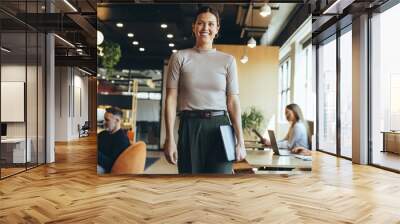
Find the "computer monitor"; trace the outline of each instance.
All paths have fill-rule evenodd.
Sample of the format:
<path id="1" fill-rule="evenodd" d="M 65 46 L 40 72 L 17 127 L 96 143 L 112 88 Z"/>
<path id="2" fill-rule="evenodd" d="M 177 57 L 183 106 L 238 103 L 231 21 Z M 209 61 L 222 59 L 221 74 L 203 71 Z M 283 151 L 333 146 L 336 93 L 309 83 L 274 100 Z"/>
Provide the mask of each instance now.
<path id="1" fill-rule="evenodd" d="M 7 124 L 5 123 L 1 123 L 1 134 L 2 138 L 3 136 L 7 136 Z"/>

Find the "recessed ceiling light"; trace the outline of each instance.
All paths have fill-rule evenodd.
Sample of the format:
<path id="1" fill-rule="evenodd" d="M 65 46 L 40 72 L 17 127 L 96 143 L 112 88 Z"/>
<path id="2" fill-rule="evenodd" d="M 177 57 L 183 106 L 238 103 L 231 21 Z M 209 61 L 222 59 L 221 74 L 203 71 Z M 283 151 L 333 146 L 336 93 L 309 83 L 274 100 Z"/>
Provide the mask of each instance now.
<path id="1" fill-rule="evenodd" d="M 135 36 L 134 35 L 133 33 L 128 33 L 127 36 L 131 38 Z"/>
<path id="2" fill-rule="evenodd" d="M 121 22 L 117 23 L 116 22 L 116 26 L 120 28 L 122 28 L 124 26 L 123 23 L 119 23 Z"/>
<path id="3" fill-rule="evenodd" d="M 138 49 L 140 50 L 138 51 L 144 52 L 145 50 L 146 49 L 142 47 Z"/>
<path id="4" fill-rule="evenodd" d="M 138 45 L 140 43 L 137 41 L 133 41 L 132 44 L 134 45 Z"/>
<path id="5" fill-rule="evenodd" d="M 121 77 L 121 80 L 124 80 L 124 77 Z"/>
<path id="6" fill-rule="evenodd" d="M 106 79 L 106 77 L 104 76 L 102 76 L 102 79 Z"/>
<path id="7" fill-rule="evenodd" d="M 167 34 L 167 38 L 171 39 L 172 38 L 174 37 L 173 34 Z"/>
<path id="8" fill-rule="evenodd" d="M 175 53 L 178 51 L 175 49 L 173 49 L 172 52 Z"/>
<path id="9" fill-rule="evenodd" d="M 113 81 L 112 79 L 111 83 L 115 83 L 114 79 Z"/>
<path id="10" fill-rule="evenodd" d="M 97 73 L 97 77 L 100 77 L 102 75 L 98 74 Z"/>
<path id="11" fill-rule="evenodd" d="M 78 52 L 82 52 L 83 50 L 79 48 L 75 50 Z"/>
<path id="12" fill-rule="evenodd" d="M 120 78 L 120 75 L 115 76 L 118 78 Z"/>
<path id="13" fill-rule="evenodd" d="M 175 46 L 174 43 L 169 43 L 169 47 L 174 47 Z"/>
<path id="14" fill-rule="evenodd" d="M 169 26 L 167 24 L 161 24 L 161 28 L 165 29 Z"/>

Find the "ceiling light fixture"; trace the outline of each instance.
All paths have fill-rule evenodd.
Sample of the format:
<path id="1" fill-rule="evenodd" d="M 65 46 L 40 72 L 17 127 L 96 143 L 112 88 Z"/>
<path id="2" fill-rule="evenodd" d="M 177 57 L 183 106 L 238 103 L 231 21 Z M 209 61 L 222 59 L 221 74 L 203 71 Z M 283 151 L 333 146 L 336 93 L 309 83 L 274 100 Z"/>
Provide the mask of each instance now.
<path id="1" fill-rule="evenodd" d="M 142 47 L 138 49 L 140 50 L 138 51 L 144 52 L 145 50 L 146 49 Z"/>
<path id="2" fill-rule="evenodd" d="M 240 63 L 246 64 L 248 61 L 248 56 L 247 55 L 243 55 L 240 60 L 242 62 Z"/>
<path id="3" fill-rule="evenodd" d="M 2 47 L 0 48 L 2 52 L 3 51 L 7 53 L 10 53 L 12 51 L 6 48 Z"/>
<path id="4" fill-rule="evenodd" d="M 75 45 L 74 45 L 70 42 L 60 36 L 56 34 L 53 35 L 62 41 L 66 44 L 70 46 L 71 47 L 75 48 Z"/>
<path id="5" fill-rule="evenodd" d="M 251 37 L 248 41 L 247 46 L 251 48 L 252 48 L 256 47 L 257 43 L 255 39 L 253 38 L 255 37 Z M 251 5 L 251 25 L 253 28 L 253 14 L 254 14 L 253 12 L 254 8 L 253 10 L 253 5 Z"/>
<path id="6" fill-rule="evenodd" d="M 246 64 L 247 63 L 249 59 L 247 55 L 247 49 L 244 45 L 243 49 L 244 47 L 244 52 L 240 60 L 240 61 L 242 64 Z"/>
<path id="7" fill-rule="evenodd" d="M 271 15 L 272 11 L 270 6 L 266 3 L 265 3 L 260 10 L 260 14 L 262 17 L 266 17 L 270 15 Z"/>
<path id="8" fill-rule="evenodd" d="M 178 51 L 175 49 L 173 49 L 172 52 L 175 53 Z"/>
<path id="9" fill-rule="evenodd" d="M 174 47 L 175 46 L 174 43 L 169 43 L 169 47 Z"/>
<path id="10" fill-rule="evenodd" d="M 117 24 L 116 22 L 116 26 L 119 28 L 122 28 L 124 26 L 123 23 L 119 22 Z"/>
<path id="11" fill-rule="evenodd" d="M 169 26 L 167 24 L 161 24 L 161 28 L 165 29 Z"/>
<path id="12" fill-rule="evenodd" d="M 134 45 L 138 45 L 140 43 L 137 41 L 133 41 L 132 44 Z"/>
<path id="13" fill-rule="evenodd" d="M 101 31 L 97 31 L 97 45 L 101 45 L 102 44 L 104 40 L 104 36 Z"/>
<path id="14" fill-rule="evenodd" d="M 134 34 L 133 33 L 129 33 L 126 35 L 130 38 L 134 37 Z"/>
<path id="15" fill-rule="evenodd" d="M 78 10 L 67 0 L 63 0 L 65 4 L 67 4 L 74 12 L 78 12 Z"/>
<path id="16" fill-rule="evenodd" d="M 172 39 L 174 37 L 173 34 L 167 34 L 167 38 Z"/>
<path id="17" fill-rule="evenodd" d="M 252 48 L 256 47 L 257 43 L 255 39 L 252 37 L 251 37 L 248 42 L 247 45 L 248 47 Z"/>

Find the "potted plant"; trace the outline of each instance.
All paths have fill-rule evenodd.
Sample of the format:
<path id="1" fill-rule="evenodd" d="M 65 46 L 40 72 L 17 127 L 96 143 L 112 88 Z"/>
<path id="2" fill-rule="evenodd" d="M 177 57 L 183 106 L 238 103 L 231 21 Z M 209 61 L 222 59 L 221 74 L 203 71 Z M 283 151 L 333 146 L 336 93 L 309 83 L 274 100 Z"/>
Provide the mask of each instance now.
<path id="1" fill-rule="evenodd" d="M 241 116 L 242 122 L 242 126 L 244 133 L 246 139 L 246 137 L 248 138 L 255 135 L 252 135 L 252 130 L 254 129 L 260 132 L 261 132 L 261 128 L 263 127 L 264 116 L 263 116 L 262 112 L 255 107 L 253 106 L 254 107 L 250 107 L 250 109 L 243 112 Z"/>
<path id="2" fill-rule="evenodd" d="M 110 42 L 104 42 L 104 44 L 102 46 L 103 51 L 103 55 L 101 58 L 101 62 L 102 66 L 106 69 L 107 76 L 111 76 L 114 69 L 114 66 L 120 61 L 121 55 L 121 49 L 119 44 L 118 43 Z"/>

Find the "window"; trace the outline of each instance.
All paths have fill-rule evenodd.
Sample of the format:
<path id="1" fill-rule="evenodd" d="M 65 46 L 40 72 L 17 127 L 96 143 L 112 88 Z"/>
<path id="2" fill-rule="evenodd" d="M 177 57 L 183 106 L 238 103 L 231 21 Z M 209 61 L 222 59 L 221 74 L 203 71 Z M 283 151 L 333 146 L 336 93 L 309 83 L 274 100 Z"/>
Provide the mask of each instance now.
<path id="1" fill-rule="evenodd" d="M 341 138 L 340 139 L 341 145 L 340 150 L 342 156 L 350 158 L 352 157 L 352 34 L 351 30 L 341 35 L 340 40 L 340 134 Z"/>
<path id="2" fill-rule="evenodd" d="M 300 72 L 296 72 L 295 79 L 296 84 L 294 90 L 294 102 L 298 104 L 303 111 L 305 120 L 315 121 L 315 100 L 316 96 L 315 85 L 314 77 L 312 71 L 312 47 L 311 43 L 304 47 L 299 54 L 299 58 L 297 59 L 298 63 L 297 70 Z"/>
<path id="3" fill-rule="evenodd" d="M 280 65 L 279 86 L 279 90 L 280 98 L 279 96 L 280 106 L 279 115 L 281 123 L 282 122 L 286 122 L 286 118 L 284 117 L 283 113 L 285 110 L 286 105 L 290 104 L 291 102 L 291 65 L 290 58 L 288 58 Z"/>
<path id="4" fill-rule="evenodd" d="M 318 49 L 318 62 L 319 66 L 318 73 L 319 82 L 318 93 L 318 112 L 319 116 L 318 127 L 318 149 L 328 152 L 336 154 L 337 133 L 336 112 L 336 103 L 337 97 L 336 85 L 337 81 L 336 79 L 337 75 L 336 68 L 336 36 L 330 41 L 320 45 Z"/>
<path id="5" fill-rule="evenodd" d="M 400 38 L 400 33 L 393 27 L 398 27 L 398 21 L 400 21 L 400 3 L 381 13 L 375 14 L 371 19 L 371 27 L 372 31 L 371 44 L 371 84 L 370 114 L 371 126 L 372 155 L 371 155 L 373 164 L 382 166 L 397 170 L 400 170 L 400 146 L 400 105 L 399 101 L 400 89 L 400 65 L 398 61 L 398 54 L 400 51 L 400 46 L 398 41 Z"/>

